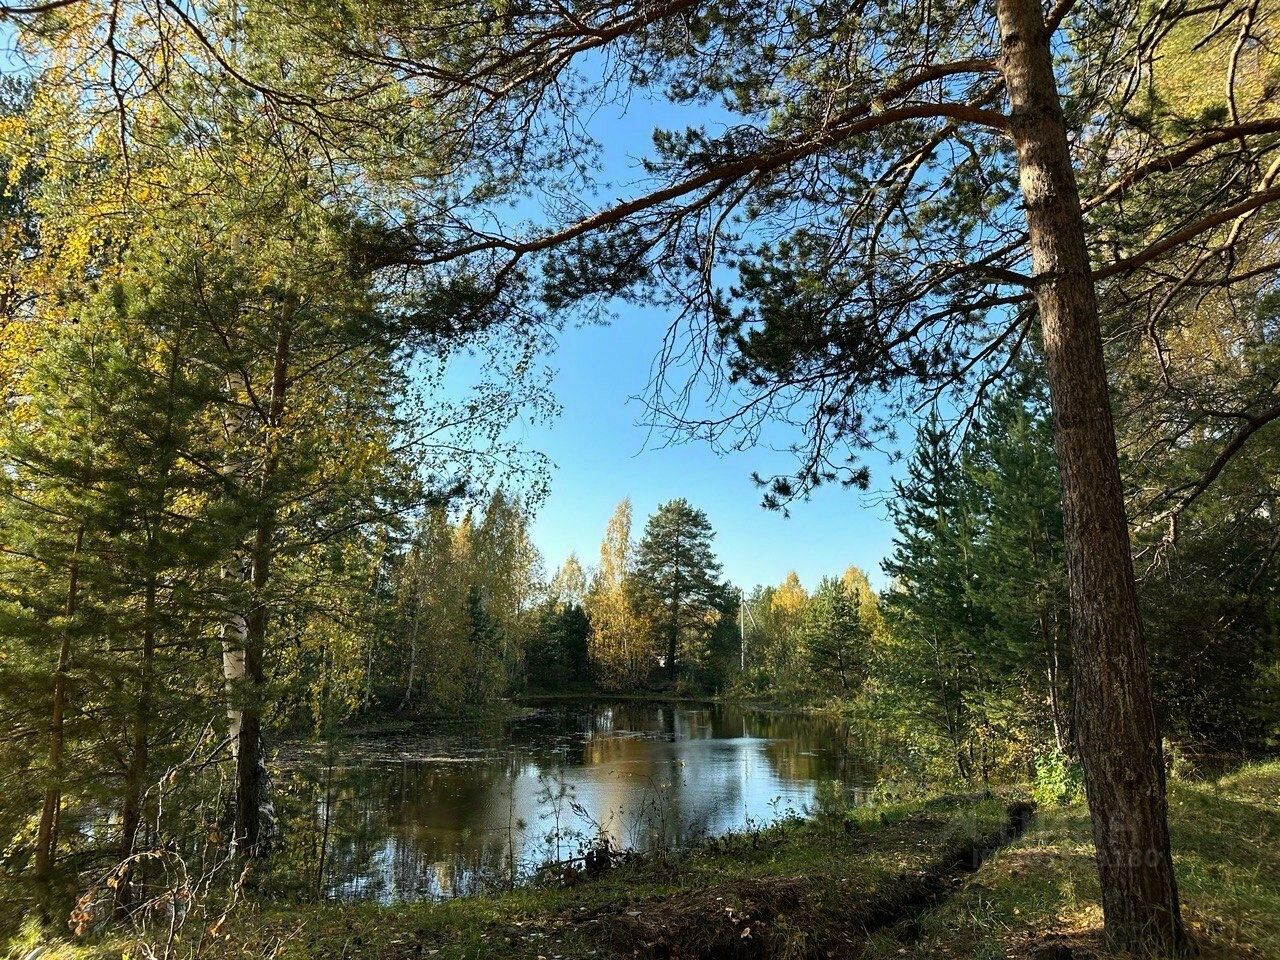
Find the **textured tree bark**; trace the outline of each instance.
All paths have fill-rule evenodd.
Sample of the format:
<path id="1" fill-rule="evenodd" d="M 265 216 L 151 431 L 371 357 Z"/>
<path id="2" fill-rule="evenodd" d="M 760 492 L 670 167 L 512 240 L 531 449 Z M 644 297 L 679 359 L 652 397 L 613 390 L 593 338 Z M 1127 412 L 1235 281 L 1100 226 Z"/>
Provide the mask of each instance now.
<path id="1" fill-rule="evenodd" d="M 997 9 L 1003 52 L 1002 67 L 1011 109 L 1010 130 L 1018 155 L 1054 419 L 1055 442 L 1061 475 L 1073 661 L 1077 744 L 1084 767 L 1107 934 L 1117 949 L 1174 952 L 1185 946 L 1169 839 L 1163 765 L 1137 597 L 1094 290 L 1077 187 L 1053 70 L 1050 39 L 1039 0 L 998 0 Z"/>
<path id="2" fill-rule="evenodd" d="M 259 856 L 265 854 L 273 817 L 268 796 L 262 725 L 262 701 L 265 684 L 264 657 L 268 612 L 263 595 L 269 580 L 271 552 L 271 530 L 269 522 L 264 520 L 255 531 L 249 577 L 254 598 L 252 607 L 245 621 L 245 640 L 243 652 L 243 682 L 246 689 L 240 715 L 239 744 L 236 761 L 235 833 L 242 850 L 246 856 Z"/>
<path id="3" fill-rule="evenodd" d="M 222 631 L 223 670 L 228 700 L 227 712 L 228 730 L 234 781 L 234 795 L 232 801 L 232 827 L 231 848 L 236 854 L 252 849 L 257 837 L 256 816 L 247 816 L 249 808 L 243 803 L 246 791 L 255 792 L 252 773 L 245 783 L 246 759 L 250 770 L 256 769 L 258 725 L 253 720 L 254 709 L 246 700 L 253 693 L 247 689 L 248 636 L 247 619 L 241 612 L 233 611 L 228 616 Z M 224 572 L 224 576 L 243 581 L 248 579 L 248 564 L 238 557 Z"/>

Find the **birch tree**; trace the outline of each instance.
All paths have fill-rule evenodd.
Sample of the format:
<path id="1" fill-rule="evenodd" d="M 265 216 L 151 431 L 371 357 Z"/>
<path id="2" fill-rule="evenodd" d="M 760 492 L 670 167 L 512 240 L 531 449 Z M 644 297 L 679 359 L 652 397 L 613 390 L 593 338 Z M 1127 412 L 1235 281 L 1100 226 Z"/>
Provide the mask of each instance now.
<path id="1" fill-rule="evenodd" d="M 1079 746 L 1084 765 L 1108 932 L 1117 947 L 1178 949 L 1184 940 L 1169 846 L 1161 754 L 1136 588 L 1101 338 L 1118 313 L 1139 318 L 1127 335 L 1156 345 L 1178 291 L 1229 288 L 1277 269 L 1234 254 L 1273 229 L 1280 125 L 1269 89 L 1274 11 L 1249 1 L 1136 5 L 1001 0 L 956 4 L 699 3 L 694 0 L 644 0 L 503 8 L 364 2 L 343 31 L 318 30 L 310 8 L 292 17 L 277 7 L 272 37 L 254 20 L 264 50 L 279 37 L 311 36 L 309 69 L 292 85 L 275 57 L 227 61 L 228 37 L 250 29 L 217 10 L 65 0 L 86 47 L 120 56 L 122 12 L 138 12 L 144 41 L 182 36 L 206 64 L 260 97 L 268 113 L 328 145 L 350 129 L 350 146 L 370 145 L 355 115 L 391 144 L 416 142 L 453 161 L 479 145 L 471 182 L 509 184 L 508 171 L 529 170 L 528 186 L 546 188 L 546 215 L 529 224 L 487 215 L 477 190 L 407 225 L 393 256 L 416 271 L 465 265 L 486 306 L 540 278 L 545 302 L 557 310 L 622 294 L 655 296 L 677 318 L 664 358 L 694 357 L 694 370 L 729 388 L 728 411 L 707 415 L 678 387 L 666 410 L 678 426 L 715 441 L 750 447 L 765 428 L 790 419 L 800 430 L 795 471 L 763 479 L 767 504 L 782 507 L 820 483 L 869 481 L 853 452 L 952 388 L 963 406 L 999 377 L 1035 328 L 1042 338 L 1061 480 Z M 583 111 L 640 89 L 676 104 L 718 102 L 732 119 L 726 125 L 657 134 L 644 189 L 591 208 Z M 1206 110 L 1180 110 L 1159 97 L 1170 52 L 1206 51 L 1218 91 Z M 111 116 L 154 77 L 89 72 Z M 1280 412 L 1260 403 L 1239 428 L 1220 430 L 1220 453 L 1229 460 Z M 1211 466 L 1197 481 L 1162 492 L 1165 521 L 1215 482 L 1222 468 Z M 334 77 L 321 69 L 336 58 L 374 65 L 384 73 Z M 405 99 L 379 97 L 394 76 Z M 16 16 L 41 17 L 40 8 L 12 7 Z M 457 123 L 423 128 L 444 115 Z M 125 63 L 152 62 L 141 50 Z"/>
<path id="2" fill-rule="evenodd" d="M 634 544 L 631 537 L 632 512 L 630 499 L 626 498 L 619 502 L 610 518 L 601 544 L 599 565 L 593 574 L 584 604 L 592 626 L 589 648 L 589 657 L 598 681 L 607 689 L 625 689 L 643 683 L 656 662 L 647 624 L 637 611 L 632 578 L 634 570 Z"/>

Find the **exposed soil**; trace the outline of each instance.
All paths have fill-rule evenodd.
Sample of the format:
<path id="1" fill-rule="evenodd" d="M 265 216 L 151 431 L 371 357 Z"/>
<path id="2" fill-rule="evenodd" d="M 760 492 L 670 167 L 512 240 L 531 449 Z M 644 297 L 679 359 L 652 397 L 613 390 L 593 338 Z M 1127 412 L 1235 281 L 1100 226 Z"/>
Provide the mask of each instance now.
<path id="1" fill-rule="evenodd" d="M 976 840 L 965 841 L 922 869 L 903 874 L 869 898 L 856 901 L 829 878 L 788 877 L 736 880 L 694 892 L 689 891 L 636 904 L 611 904 L 574 917 L 574 926 L 591 925 L 593 938 L 618 954 L 670 960 L 717 960 L 721 958 L 856 958 L 862 954 L 869 934 L 891 927 L 901 927 L 899 938 L 909 941 L 916 918 L 946 898 L 994 852 L 1024 834 L 1032 818 L 1031 804 L 1011 804 L 1003 827 Z"/>

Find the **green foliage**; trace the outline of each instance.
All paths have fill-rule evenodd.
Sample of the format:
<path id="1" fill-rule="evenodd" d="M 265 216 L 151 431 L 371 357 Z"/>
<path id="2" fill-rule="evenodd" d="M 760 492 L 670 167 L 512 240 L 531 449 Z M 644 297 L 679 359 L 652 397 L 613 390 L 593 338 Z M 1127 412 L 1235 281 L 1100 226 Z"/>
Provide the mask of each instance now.
<path id="1" fill-rule="evenodd" d="M 743 600 L 742 616 L 744 669 L 735 677 L 735 690 L 741 695 L 806 706 L 835 704 L 849 711 L 867 694 L 883 629 L 880 600 L 861 570 L 850 566 L 840 578 L 826 577 L 810 595 L 792 572 L 778 586 L 758 587 Z"/>
<path id="2" fill-rule="evenodd" d="M 1169 304 L 1173 329 L 1162 335 L 1160 351 L 1131 348 L 1132 340 L 1118 343 L 1111 356 L 1123 468 L 1134 491 L 1132 522 L 1143 618 L 1151 651 L 1154 680 L 1166 733 L 1195 764 L 1215 765 L 1275 748 L 1280 731 L 1280 674 L 1280 600 L 1275 573 L 1280 514 L 1274 507 L 1280 494 L 1280 431 L 1272 417 L 1280 359 L 1275 336 L 1280 320 L 1273 277 Z M 1232 250 L 1250 265 L 1274 258 L 1274 242 L 1257 249 Z M 1204 89 L 1199 74 L 1179 94 L 1220 95 L 1219 88 Z"/>
<path id="3" fill-rule="evenodd" d="M 47 908 L 147 845 L 158 861 L 180 849 L 207 866 L 225 853 L 228 816 L 259 769 L 261 743 L 287 730 L 328 731 L 362 710 L 453 711 L 486 708 L 524 683 L 634 689 L 650 683 L 659 663 L 681 688 L 719 689 L 733 670 L 735 595 L 721 583 L 708 520 L 682 499 L 661 506 L 633 551 L 628 504 L 614 516 L 593 582 L 567 565 L 546 601 L 527 508 L 501 489 L 514 449 L 501 438 L 517 409 L 548 404 L 535 370 L 544 313 L 599 297 L 674 293 L 722 363 L 694 364 L 737 391 L 751 440 L 782 420 L 804 433 L 796 475 L 761 481 L 776 508 L 824 483 L 869 484 L 855 453 L 921 401 L 977 381 L 976 419 L 959 449 L 936 414 L 925 426 L 892 510 L 898 536 L 882 605 L 861 577 L 759 588 L 742 603 L 740 691 L 877 718 L 921 768 L 941 753 L 967 779 L 1034 770 L 1038 792 L 1058 799 L 1073 788 L 1061 514 L 1047 400 L 1036 376 L 1029 295 L 1016 159 L 989 82 L 1003 48 L 986 9 L 765 4 L 675 5 L 633 17 L 613 4 L 485 8 L 391 3 L 220 5 L 61 3 L 7 11 L 35 81 L 0 80 L 0 371 L 6 416 L 0 451 L 0 717 L 0 832 L 9 869 L 35 878 Z M 1053 48 L 1064 94 L 1080 184 L 1100 294 L 1162 723 L 1184 757 L 1275 748 L 1279 729 L 1277 329 L 1272 178 L 1275 60 L 1264 44 L 1273 10 L 1190 10 L 1174 3 L 1124 19 L 1106 7 L 1072 10 Z M 584 198 L 592 144 L 580 119 L 599 72 L 576 70 L 580 54 L 614 63 L 608 77 L 681 103 L 718 102 L 736 122 L 656 134 L 652 195 L 541 238 L 502 236 L 498 204 L 537 191 Z M 495 364 L 465 401 L 441 402 L 450 356 L 463 346 Z M 151 892 L 174 903 L 156 868 L 114 873 L 108 914 Z M 561 236 L 572 242 L 535 266 L 530 258 Z M 1145 64 L 1142 84 L 1120 72 Z"/>
<path id="4" fill-rule="evenodd" d="M 664 667 L 668 680 L 675 680 L 679 670 L 704 664 L 710 656 L 710 638 L 720 618 L 721 599 L 726 589 L 719 581 L 721 567 L 712 550 L 713 530 L 704 512 L 694 509 L 684 498 L 661 504 L 649 519 L 637 549 L 632 579 L 640 606 L 650 624 L 664 642 Z"/>
<path id="5" fill-rule="evenodd" d="M 1021 764 L 1025 770 L 1037 745 L 1070 750 L 1070 707 L 1061 516 L 1048 408 L 1043 387 L 1026 368 L 987 402 L 959 452 L 951 450 L 948 432 L 935 414 L 921 429 L 906 481 L 898 484 L 891 512 L 898 529 L 895 552 L 884 566 L 895 580 L 885 598 L 888 639 L 881 649 L 879 673 L 882 710 L 892 725 L 917 728 L 929 752 L 949 751 L 958 776 L 988 778 L 998 767 Z"/>
<path id="6" fill-rule="evenodd" d="M 551 586 L 552 599 L 562 603 L 580 595 L 590 624 L 589 655 L 592 682 L 604 690 L 631 692 L 648 687 L 658 678 L 682 692 L 706 692 L 722 689 L 737 651 L 736 628 L 732 618 L 738 595 L 720 580 L 721 569 L 712 547 L 714 532 L 705 514 L 681 498 L 661 505 L 649 519 L 639 545 L 631 541 L 631 500 L 623 499 L 610 518 L 600 550 L 600 561 L 584 591 L 585 576 L 573 555 L 557 573 Z"/>
<path id="7" fill-rule="evenodd" d="M 1051 807 L 1079 803 L 1084 800 L 1083 773 L 1079 763 L 1057 751 L 1048 751 L 1036 757 L 1034 766 L 1035 771 L 1031 792 L 1032 798 L 1039 807 Z"/>
<path id="8" fill-rule="evenodd" d="M 434 504 L 419 518 L 411 542 L 403 553 L 388 557 L 386 574 L 391 611 L 382 633 L 374 639 L 373 668 L 368 681 L 373 700 L 383 709 L 425 714 L 455 713 L 488 708 L 519 685 L 526 672 L 527 647 L 541 625 L 534 605 L 541 594 L 540 559 L 528 536 L 529 517 L 522 505 L 500 489 L 493 493 L 478 515 L 470 511 L 455 520 L 443 503 Z M 538 645 L 535 656 L 548 652 Z"/>
<path id="9" fill-rule="evenodd" d="M 865 955 L 872 960 L 1000 957 L 1026 955 L 1028 942 L 1047 946 L 1069 945 L 1073 952 L 1109 960 L 1122 960 L 1099 937 L 1101 911 L 1090 820 L 1082 802 L 1040 808 L 1027 834 L 984 866 L 980 883 L 971 883 L 927 913 L 909 936 L 889 931 Z M 1179 892 L 1198 930 L 1196 955 L 1211 960 L 1280 956 L 1280 777 L 1280 765 L 1272 762 L 1250 765 L 1218 780 L 1190 783 L 1174 780 L 1169 783 L 1170 824 L 1179 868 Z"/>
<path id="10" fill-rule="evenodd" d="M 896 902 L 905 886 L 937 863 L 953 859 L 999 829 L 1006 816 L 1002 802 L 941 799 L 881 808 L 851 806 L 832 796 L 828 816 L 816 822 L 795 818 L 773 826 L 724 837 L 670 855 L 638 860 L 572 884 L 528 888 L 430 903 L 318 903 L 299 908 L 267 905 L 263 910 L 235 917 L 208 955 L 213 960 L 258 953 L 268 944 L 283 944 L 283 958 L 337 960 L 355 944 L 380 957 L 411 943 L 423 955 L 457 960 L 536 960 L 537 956 L 582 960 L 618 952 L 640 952 L 660 934 L 689 955 L 723 955 L 741 949 L 744 941 L 769 956 L 801 955 L 816 944 L 841 943 L 847 935 L 851 904 Z M 607 925 L 582 920 L 621 913 L 628 921 Z M 795 901 L 778 904 L 778 888 L 799 891 Z"/>
<path id="11" fill-rule="evenodd" d="M 808 671 L 815 681 L 814 697 L 825 695 L 851 700 L 859 694 L 869 671 L 870 642 L 869 632 L 860 615 L 860 600 L 853 586 L 842 579 L 825 578 L 808 601 L 797 634 L 797 640 L 803 651 Z"/>
<path id="12" fill-rule="evenodd" d="M 31 132 L 6 113 L 0 231 L 6 247 L 0 286 L 5 416 L 0 443 L 0 560 L 0 715 L 13 733 L 0 748 L 0 835 L 7 869 L 49 917 L 64 917 L 74 897 L 87 894 L 79 920 L 91 926 L 167 894 L 180 856 L 195 874 L 219 879 L 247 777 L 260 783 L 255 818 L 292 817 L 287 803 L 274 812 L 264 763 L 233 762 L 289 731 L 327 731 L 374 704 L 378 676 L 394 625 L 404 514 L 484 487 L 503 474 L 522 480 L 524 460 L 501 436 L 510 412 L 539 394 L 528 378 L 525 345 L 514 350 L 516 369 L 477 384 L 477 397 L 445 402 L 431 395 L 456 344 L 413 322 L 416 290 L 387 291 L 339 210 L 323 206 L 277 152 L 243 129 L 228 154 L 168 141 L 164 125 L 131 156 L 130 178 L 84 140 L 65 139 L 73 163 L 37 165 L 8 152 Z M 498 493 L 483 513 L 477 545 L 458 549 L 470 570 L 488 571 L 481 603 L 461 593 L 459 639 L 474 655 L 459 665 L 459 689 L 490 702 L 521 674 L 519 630 L 538 579 L 522 508 Z M 171 184 L 203 183 L 196 201 L 175 188 L 162 208 L 138 209 Z M 512 355 L 499 348 L 480 362 L 486 377 Z M 203 121 L 216 128 L 224 105 L 202 104 Z M 457 337 L 485 347 L 470 329 Z"/>
<path id="13" fill-rule="evenodd" d="M 85 300 L 77 312 L 77 323 L 48 335 L 23 380 L 29 394 L 19 416 L 8 422 L 0 450 L 5 478 L 0 494 L 0 627 L 7 639 L 0 663 L 0 708 L 22 739 L 0 751 L 0 774 L 8 786 L 0 810 L 7 838 L 17 832 L 16 864 L 37 869 L 41 846 L 23 823 L 35 811 L 69 809 L 62 834 L 73 843 L 92 837 L 84 863 L 93 872 L 132 853 L 147 791 L 156 776 L 190 752 L 222 690 L 209 624 L 217 622 L 222 605 L 216 590 L 222 546 L 232 534 L 219 479 L 200 466 L 216 460 L 217 437 L 212 416 L 222 398 L 197 324 L 173 309 L 182 287 L 155 262 L 155 282 L 146 289 L 112 286 Z M 93 806 L 114 817 L 113 830 L 98 830 L 74 813 Z M 56 831 L 47 841 L 54 860 L 59 840 Z"/>
<path id="14" fill-rule="evenodd" d="M 980 729 L 985 720 L 975 693 L 986 683 L 986 666 L 974 646 L 984 627 L 982 612 L 972 601 L 976 508 L 971 489 L 964 483 L 966 464 L 952 455 L 946 431 L 935 414 L 919 432 L 916 451 L 908 469 L 908 480 L 898 483 L 891 513 L 898 531 L 894 554 L 883 566 L 895 580 L 884 601 L 891 639 L 881 659 L 885 687 L 895 696 L 890 707 L 906 724 L 918 722 L 951 755 L 958 776 L 973 775 Z"/>
<path id="15" fill-rule="evenodd" d="M 466 690 L 468 702 L 481 703 L 505 689 L 505 678 L 503 674 L 503 637 L 494 618 L 488 612 L 481 588 L 473 585 L 468 590 L 466 606 L 467 633 L 466 643 L 471 655 Z"/>
<path id="16" fill-rule="evenodd" d="M 583 607 L 579 604 L 549 601 L 537 610 L 525 652 L 527 683 L 536 690 L 561 690 L 584 686 L 590 681 L 589 640 L 590 622 Z"/>

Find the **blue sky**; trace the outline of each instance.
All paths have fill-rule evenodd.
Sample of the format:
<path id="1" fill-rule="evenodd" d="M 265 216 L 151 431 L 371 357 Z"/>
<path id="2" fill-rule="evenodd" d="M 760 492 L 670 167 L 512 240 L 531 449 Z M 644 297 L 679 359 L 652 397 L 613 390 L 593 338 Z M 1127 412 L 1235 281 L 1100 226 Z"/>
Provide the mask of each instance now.
<path id="1" fill-rule="evenodd" d="M 509 437 L 548 456 L 554 464 L 550 494 L 536 514 L 533 533 L 550 573 L 572 551 L 587 565 L 594 564 L 607 520 L 619 500 L 629 495 L 634 505 L 634 534 L 638 539 L 646 519 L 660 503 L 681 496 L 706 512 L 717 534 L 716 545 L 727 579 L 741 587 L 778 582 L 793 569 L 808 587 L 854 563 L 864 569 L 877 587 L 885 582 L 879 563 L 891 548 L 892 532 L 881 500 L 893 473 L 885 457 L 871 455 L 872 491 L 868 494 L 837 488 L 823 489 L 810 501 L 793 504 L 790 518 L 763 509 L 750 473 L 787 472 L 790 456 L 765 447 L 722 456 L 701 441 L 667 447 L 639 423 L 647 412 L 638 397 L 646 393 L 651 364 L 667 322 L 657 310 L 623 306 L 611 325 L 568 326 L 547 362 L 558 371 L 554 389 L 564 411 L 549 427 L 513 422 Z M 600 201 L 639 192 L 637 159 L 649 153 L 654 126 L 716 125 L 724 115 L 712 106 L 677 107 L 635 95 L 625 107 L 604 107 L 584 124 L 603 146 Z M 21 68 L 11 58 L 12 27 L 0 24 L 0 73 Z"/>
<path id="2" fill-rule="evenodd" d="M 525 428 L 517 434 L 531 447 L 547 454 L 555 464 L 550 495 L 538 512 L 532 532 L 551 572 L 572 550 L 586 563 L 594 563 L 608 518 L 621 497 L 631 496 L 634 513 L 633 533 L 638 537 L 645 519 L 661 502 L 682 496 L 706 512 L 717 534 L 716 546 L 728 580 L 747 589 L 758 583 L 777 583 L 793 569 L 807 586 L 854 563 L 865 569 L 877 587 L 885 583 L 878 564 L 891 547 L 892 528 L 875 496 L 838 488 L 821 489 L 812 500 L 795 504 L 789 518 L 760 507 L 760 492 L 750 480 L 751 471 L 786 470 L 789 455 L 764 448 L 721 456 L 702 441 L 666 448 L 639 423 L 647 411 L 636 397 L 645 393 L 652 359 L 666 323 L 652 310 L 624 311 L 609 327 L 593 326 L 567 330 L 551 362 L 558 371 L 554 388 L 564 411 L 548 428 Z M 888 488 L 891 474 L 884 457 L 870 459 L 873 490 Z"/>
<path id="3" fill-rule="evenodd" d="M 728 580 L 746 590 L 757 584 L 776 584 L 793 570 L 810 589 L 825 575 L 836 575 L 856 563 L 878 587 L 886 582 L 878 563 L 892 548 L 892 529 L 882 499 L 896 470 L 885 457 L 870 452 L 866 461 L 872 470 L 872 488 L 868 494 L 835 486 L 791 507 L 790 518 L 763 508 L 750 472 L 767 475 L 791 470 L 791 455 L 768 447 L 722 455 L 701 441 L 670 446 L 643 425 L 650 370 L 668 319 L 655 308 L 621 305 L 610 325 L 568 325 L 548 363 L 558 371 L 553 389 L 564 410 L 548 427 L 513 424 L 511 438 L 548 456 L 554 464 L 550 494 L 535 516 L 534 537 L 551 573 L 572 551 L 587 565 L 595 564 L 607 520 L 622 497 L 632 498 L 632 535 L 639 539 L 646 518 L 665 500 L 683 497 L 706 513 L 716 532 L 716 548 Z M 678 128 L 701 123 L 713 128 L 726 116 L 714 106 L 676 106 L 634 95 L 626 105 L 601 108 L 584 125 L 601 146 L 598 204 L 641 192 L 638 158 L 649 154 L 655 127 Z M 785 432 L 771 439 L 776 447 L 791 439 Z"/>
<path id="4" fill-rule="evenodd" d="M 572 550 L 587 564 L 594 564 L 607 520 L 620 499 L 629 495 L 633 503 L 633 535 L 639 537 L 645 520 L 661 502 L 682 496 L 706 512 L 717 534 L 716 546 L 728 580 L 742 587 L 778 582 L 793 569 L 810 588 L 824 575 L 840 573 L 852 563 L 865 569 L 877 587 L 885 583 L 879 562 L 891 549 L 893 532 L 882 501 L 894 471 L 885 457 L 871 454 L 872 490 L 867 493 L 835 487 L 821 490 L 809 501 L 794 504 L 789 518 L 763 508 L 750 473 L 788 472 L 791 456 L 768 447 L 722 455 L 698 440 L 672 448 L 642 425 L 651 365 L 668 321 L 659 310 L 622 305 L 610 326 L 590 325 L 566 328 L 550 363 L 558 372 L 554 388 L 564 412 L 549 428 L 524 428 L 519 435 L 527 445 L 548 455 L 555 464 L 550 495 L 537 514 L 533 534 L 551 572 Z M 711 107 L 680 108 L 636 97 L 626 106 L 600 109 L 586 126 L 602 147 L 602 196 L 630 196 L 640 191 L 636 160 L 650 151 L 654 126 L 681 127 L 692 123 L 716 125 L 723 115 Z M 781 433 L 775 445 L 791 438 Z"/>

